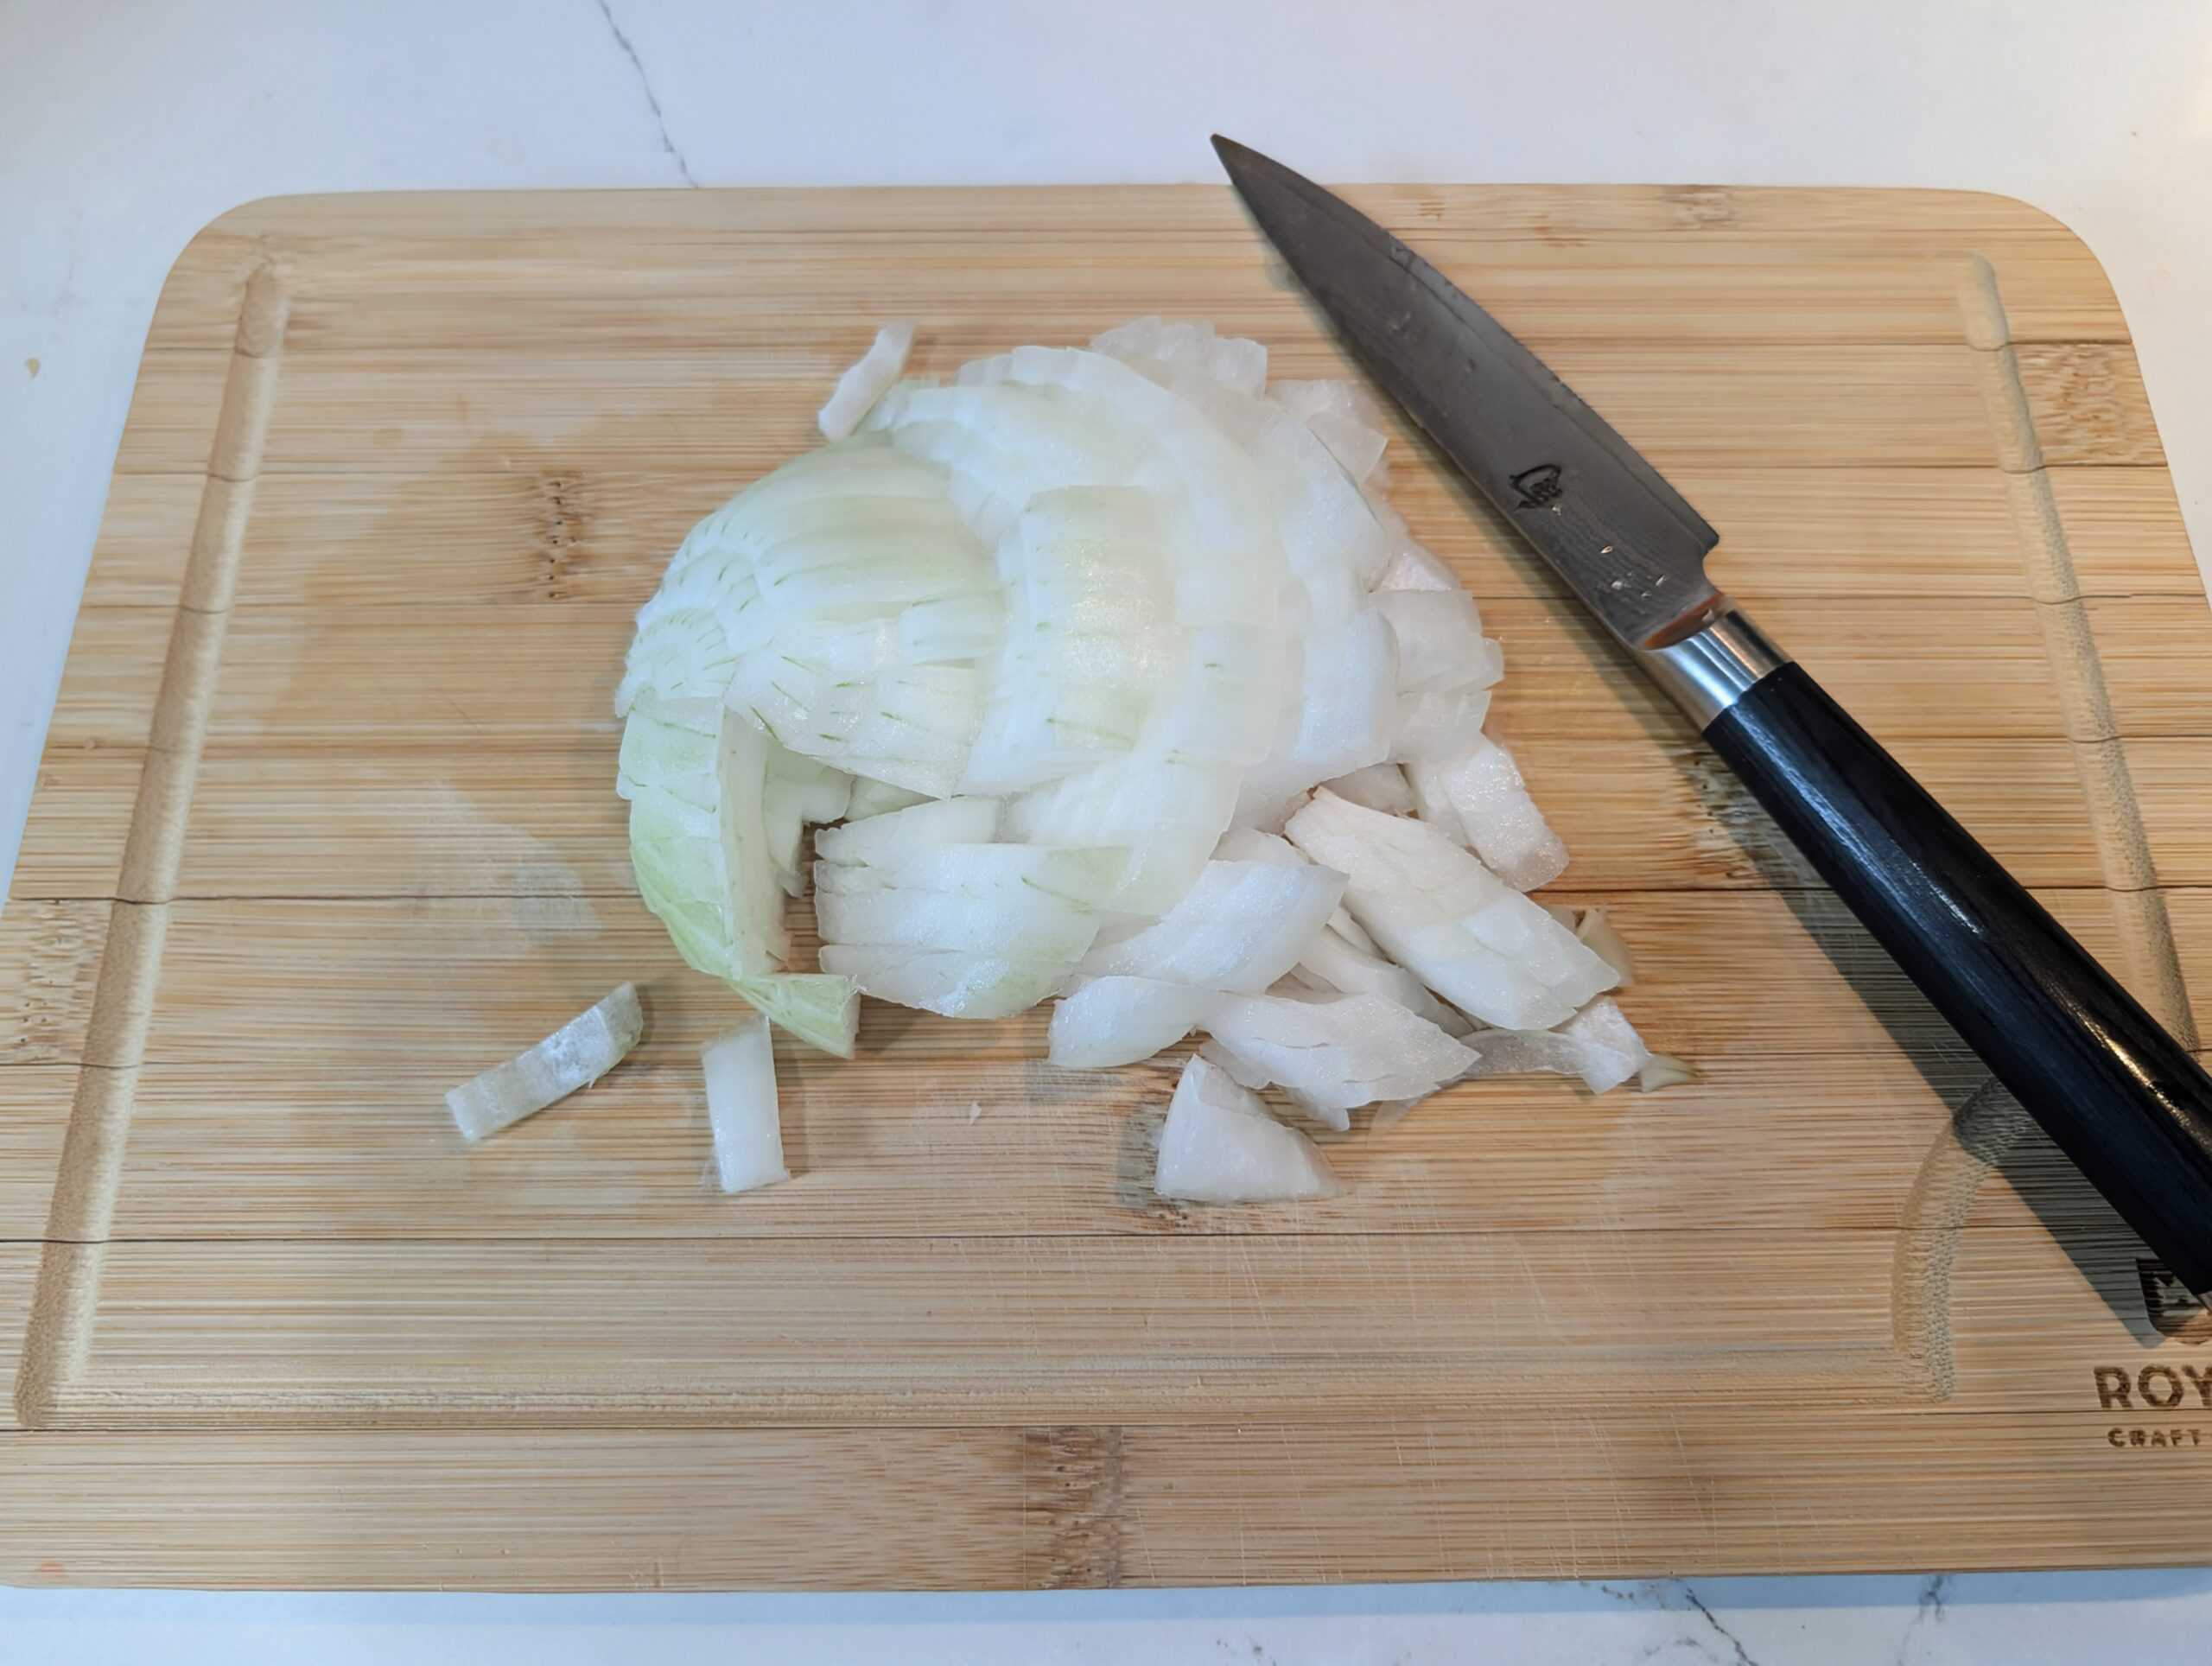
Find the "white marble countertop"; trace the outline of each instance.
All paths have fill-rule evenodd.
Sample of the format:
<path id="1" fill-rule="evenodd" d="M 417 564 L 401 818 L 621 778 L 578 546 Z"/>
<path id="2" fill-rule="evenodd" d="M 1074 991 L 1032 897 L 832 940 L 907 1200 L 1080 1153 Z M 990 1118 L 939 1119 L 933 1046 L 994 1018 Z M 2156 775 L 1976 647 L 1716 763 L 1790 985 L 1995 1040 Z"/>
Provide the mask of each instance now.
<path id="1" fill-rule="evenodd" d="M 2066 220 L 2103 259 L 2127 315 L 2197 549 L 2212 549 L 2212 6 L 2201 0 L 1876 0 L 1820 9 L 1740 0 L 1315 4 L 1301 0 L 1050 7 L 966 0 L 834 0 L 737 8 L 697 0 L 381 0 L 378 3 L 0 0 L 0 498 L 13 506 L 0 538 L 0 881 L 10 868 L 147 320 L 167 265 L 199 226 L 237 202 L 267 194 L 378 188 L 1212 180 L 1210 129 L 1244 137 L 1321 178 L 1920 185 L 1989 189 L 2021 197 Z M 0 1660 L 629 1661 L 709 1658 L 741 1647 L 785 1661 L 1400 1661 L 2026 1662 L 2202 1656 L 2212 1622 L 2212 1573 L 2171 1574 L 1134 1593 L 1065 1597 L 494 1599 L 0 1592 Z"/>

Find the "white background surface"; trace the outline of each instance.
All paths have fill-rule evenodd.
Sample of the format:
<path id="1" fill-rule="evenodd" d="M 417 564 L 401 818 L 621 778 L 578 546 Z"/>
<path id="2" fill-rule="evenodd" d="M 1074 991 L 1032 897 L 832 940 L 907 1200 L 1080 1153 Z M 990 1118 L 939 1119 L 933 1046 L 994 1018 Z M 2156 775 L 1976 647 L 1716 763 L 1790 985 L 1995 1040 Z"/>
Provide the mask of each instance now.
<path id="1" fill-rule="evenodd" d="M 0 878 L 10 869 L 145 327 L 165 269 L 194 231 L 230 206 L 264 194 L 394 188 L 1212 180 L 1207 131 L 1227 130 L 1324 179 L 1926 185 L 2004 191 L 2057 214 L 2103 258 L 2129 320 L 2197 549 L 2212 553 L 2212 11 L 2209 0 L 1876 0 L 1825 5 L 1700 0 L 1475 0 L 1458 4 L 1240 0 L 1071 5 L 815 1 L 733 8 L 696 0 L 383 0 L 378 4 L 0 0 Z M 798 1660 L 1325 1659 L 2080 1661 L 2120 1654 L 2202 1659 L 2212 1626 L 2212 1575 L 2176 1574 L 1997 1581 L 1726 1581 L 1682 1587 L 1468 1587 L 1084 1599 L 796 1602 L 643 1598 L 591 1604 L 0 1593 L 0 1662 L 126 1659 L 639 1660 L 727 1654 L 741 1635 L 765 1657 Z"/>

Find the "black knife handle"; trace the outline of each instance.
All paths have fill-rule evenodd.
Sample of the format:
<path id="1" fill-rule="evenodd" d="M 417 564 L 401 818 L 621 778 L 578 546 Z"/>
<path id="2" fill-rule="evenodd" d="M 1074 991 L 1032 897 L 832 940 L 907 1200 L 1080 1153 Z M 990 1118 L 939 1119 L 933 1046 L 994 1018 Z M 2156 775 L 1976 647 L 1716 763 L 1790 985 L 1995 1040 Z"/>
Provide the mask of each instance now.
<path id="1" fill-rule="evenodd" d="M 1794 663 L 1764 676 L 1708 723 L 1705 737 L 1937 1009 L 2171 1269 L 2200 1297 L 2212 1292 L 2212 1077 L 1895 760 Z"/>

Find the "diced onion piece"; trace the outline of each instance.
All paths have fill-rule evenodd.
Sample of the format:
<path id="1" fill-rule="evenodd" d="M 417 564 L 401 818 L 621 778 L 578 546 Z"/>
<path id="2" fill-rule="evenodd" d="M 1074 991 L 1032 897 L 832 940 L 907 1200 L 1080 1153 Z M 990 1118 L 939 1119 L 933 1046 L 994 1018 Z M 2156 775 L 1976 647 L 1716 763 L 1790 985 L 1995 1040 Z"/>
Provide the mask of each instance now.
<path id="1" fill-rule="evenodd" d="M 1487 689 L 1466 688 L 1446 690 L 1428 690 L 1400 696 L 1394 747 L 1395 756 L 1409 767 L 1450 759 L 1464 754 L 1471 741 L 1478 736 L 1492 701 Z"/>
<path id="2" fill-rule="evenodd" d="M 1309 858 L 1278 834 L 1265 833 L 1248 826 L 1231 827 L 1221 837 L 1214 851 L 1215 860 L 1240 862 L 1265 862 L 1290 867 L 1309 865 Z"/>
<path id="3" fill-rule="evenodd" d="M 1454 591 L 1462 588 L 1459 580 L 1440 557 L 1409 537 L 1402 537 L 1372 589 L 1378 595 L 1394 591 Z"/>
<path id="4" fill-rule="evenodd" d="M 725 1193 L 736 1193 L 789 1180 L 781 1141 L 778 1092 L 768 1021 L 758 1015 L 704 1046 L 701 1055 L 719 1186 Z"/>
<path id="5" fill-rule="evenodd" d="M 1468 1039 L 1482 1055 L 1467 1074 L 1473 1078 L 1541 1072 L 1580 1077 L 1593 1093 L 1603 1093 L 1638 1074 L 1651 1056 L 1616 1003 L 1608 999 L 1594 1002 L 1556 1031 L 1478 1031 Z"/>
<path id="6" fill-rule="evenodd" d="M 1351 802 L 1386 813 L 1402 815 L 1414 813 L 1415 798 L 1401 765 L 1385 760 L 1324 784 L 1331 791 Z"/>
<path id="7" fill-rule="evenodd" d="M 1512 890 L 1446 834 L 1421 821 L 1387 816 L 1349 803 L 1324 790 L 1291 819 L 1286 835 L 1313 860 L 1348 874 L 1345 905 L 1390 957 L 1462 1011 L 1499 1028 L 1540 1029 L 1563 1022 L 1617 981 L 1614 970 L 1532 900 Z"/>
<path id="8" fill-rule="evenodd" d="M 1388 444 L 1381 414 L 1363 387 L 1346 379 L 1325 380 L 1278 380 L 1268 388 L 1268 397 L 1306 423 L 1356 483 L 1368 481 L 1382 461 Z"/>
<path id="9" fill-rule="evenodd" d="M 1215 991 L 1146 977 L 1112 976 L 1082 979 L 1073 983 L 1055 1008 L 1049 1030 L 1049 1059 L 1052 1064 L 1071 1069 L 1097 1069 L 1140 1061 L 1176 1044 L 1203 1022 L 1218 998 Z"/>
<path id="10" fill-rule="evenodd" d="M 1092 350 L 1129 361 L 1150 359 L 1173 366 L 1190 366 L 1230 390 L 1256 396 L 1266 385 L 1267 353 L 1262 344 L 1247 339 L 1218 337 L 1212 325 L 1203 321 L 1167 321 L 1149 315 L 1113 328 L 1093 338 Z"/>
<path id="11" fill-rule="evenodd" d="M 1084 970 L 1096 976 L 1123 975 L 1248 993 L 1262 991 L 1289 970 L 1337 907 L 1344 888 L 1343 874 L 1314 865 L 1217 861 L 1209 862 L 1190 890 L 1159 922 L 1123 942 L 1093 949 L 1084 962 Z"/>
<path id="12" fill-rule="evenodd" d="M 1192 1057 L 1182 1071 L 1163 1127 L 1154 1186 L 1160 1197 L 1201 1203 L 1263 1202 L 1329 1197 L 1342 1189 L 1324 1155 L 1305 1135 L 1274 1121 L 1257 1097 L 1203 1057 Z"/>
<path id="13" fill-rule="evenodd" d="M 1311 859 L 1280 835 L 1264 833 L 1249 827 L 1233 827 L 1224 834 L 1215 851 L 1216 860 L 1240 862 L 1261 862 L 1288 866 L 1306 865 Z M 1327 928 L 1363 953 L 1375 954 L 1379 952 L 1372 938 L 1340 904 L 1328 918 Z"/>
<path id="14" fill-rule="evenodd" d="M 524 1052 L 447 1092 L 446 1100 L 461 1135 L 473 1143 L 499 1131 L 596 1082 L 635 1047 L 643 1033 L 643 1013 L 633 985 L 626 982 L 594 1006 Z"/>
<path id="15" fill-rule="evenodd" d="M 831 395 L 817 414 L 819 429 L 830 441 L 842 440 L 854 433 L 871 409 L 900 378 L 912 348 L 916 327 L 912 321 L 900 321 L 882 326 L 862 357 L 842 372 Z"/>
<path id="16" fill-rule="evenodd" d="M 1329 926 L 1309 942 L 1298 967 L 1327 991 L 1379 995 L 1407 1008 L 1455 1037 L 1464 1037 L 1472 1027 L 1469 1020 L 1439 1001 L 1412 973 L 1370 951 L 1363 950 Z"/>
<path id="17" fill-rule="evenodd" d="M 1635 977 L 1633 961 L 1627 944 L 1610 922 L 1605 911 L 1602 906 L 1585 910 L 1575 929 L 1577 937 L 1605 960 L 1618 973 L 1617 988 L 1624 989 L 1632 986 Z"/>
<path id="18" fill-rule="evenodd" d="M 1399 689 L 1408 693 L 1492 686 L 1503 677 L 1504 666 L 1502 645 L 1484 635 L 1473 599 L 1463 590 L 1411 590 L 1378 593 L 1372 599 L 1373 608 L 1389 621 L 1396 644 Z"/>
<path id="19" fill-rule="evenodd" d="M 860 1006 L 860 989 L 849 979 L 823 973 L 808 974 L 777 974 L 739 980 L 734 984 L 738 993 L 773 1022 L 811 1046 L 846 1059 L 854 1057 Z"/>
<path id="20" fill-rule="evenodd" d="M 1422 817 L 1472 846 L 1485 865 L 1519 891 L 1534 890 L 1558 877 L 1567 867 L 1567 849 L 1537 808 L 1510 752 L 1485 735 L 1475 734 L 1465 753 L 1447 760 L 1417 763 L 1412 772 L 1414 789 Z"/>
<path id="21" fill-rule="evenodd" d="M 1224 996 L 1205 1020 L 1208 1032 L 1249 1066 L 1326 1110 L 1338 1114 L 1379 1100 L 1416 1097 L 1461 1075 L 1475 1060 L 1475 1052 L 1437 1027 L 1384 996 L 1360 995 L 1297 999 L 1281 995 Z"/>
<path id="22" fill-rule="evenodd" d="M 1238 1084 L 1255 1091 L 1273 1084 L 1273 1078 L 1263 1066 L 1238 1054 L 1235 1049 L 1216 1039 L 1210 1038 L 1200 1046 L 1198 1054 L 1228 1074 Z"/>
<path id="23" fill-rule="evenodd" d="M 864 993 L 880 999 L 957 1018 L 984 1019 L 1008 1017 L 1056 993 L 1071 969 L 1068 963 L 1024 961 L 992 954 L 886 945 L 824 944 L 819 955 L 823 970 L 852 979 Z"/>
<path id="24" fill-rule="evenodd" d="M 1649 1092 L 1696 1080 L 1696 1071 L 1688 1063 L 1672 1055 L 1654 1052 L 1647 1060 L 1637 1074 L 1638 1091 Z"/>
<path id="25" fill-rule="evenodd" d="M 1236 822 L 1268 830 L 1279 828 L 1298 795 L 1325 780 L 1384 760 L 1390 752 L 1399 722 L 1395 643 L 1387 620 L 1370 610 L 1309 634 L 1304 653 L 1305 676 L 1292 741 L 1279 753 L 1247 773 L 1237 800 Z"/>

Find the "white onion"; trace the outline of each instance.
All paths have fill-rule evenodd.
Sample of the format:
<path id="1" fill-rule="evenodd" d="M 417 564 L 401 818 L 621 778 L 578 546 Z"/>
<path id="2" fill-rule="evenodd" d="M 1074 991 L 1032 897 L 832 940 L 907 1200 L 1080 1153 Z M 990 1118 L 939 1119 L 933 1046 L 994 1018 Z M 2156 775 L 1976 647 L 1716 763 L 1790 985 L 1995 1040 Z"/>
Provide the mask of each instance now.
<path id="1" fill-rule="evenodd" d="M 1218 999 L 1217 992 L 1185 984 L 1126 975 L 1077 979 L 1056 1005 L 1049 1028 L 1049 1062 L 1065 1068 L 1097 1069 L 1138 1062 L 1178 1043 L 1203 1022 Z"/>
<path id="2" fill-rule="evenodd" d="M 832 442 L 755 482 L 691 530 L 639 622 L 616 700 L 639 887 L 683 955 L 810 1044 L 849 1054 L 861 992 L 953 1016 L 994 1019 L 1060 993 L 1050 1033 L 1054 1063 L 1087 1068 L 1147 1057 L 1201 1027 L 1223 1060 L 1338 1127 L 1359 1103 L 1409 1104 L 1470 1065 L 1469 1019 L 1535 1038 L 1498 1046 L 1585 1063 L 1642 1051 L 1599 1029 L 1628 956 L 1599 915 L 1576 933 L 1516 893 L 1554 878 L 1566 857 L 1507 753 L 1481 734 L 1504 658 L 1456 576 L 1382 497 L 1389 424 L 1360 384 L 1267 381 L 1267 350 L 1199 323 L 1149 317 L 1103 333 L 1086 348 L 1025 347 L 964 365 L 948 385 L 899 377 L 912 327 L 887 327 L 821 413 Z M 783 896 L 801 893 L 809 827 L 822 972 L 787 973 Z"/>
<path id="3" fill-rule="evenodd" d="M 642 1009 L 633 986 L 625 982 L 582 1014 L 517 1056 L 448 1091 L 445 1098 L 461 1134 L 472 1143 L 506 1128 L 597 1081 L 635 1047 L 644 1031 Z"/>
<path id="4" fill-rule="evenodd" d="M 1356 383 L 1339 379 L 1311 381 L 1278 380 L 1267 390 L 1270 397 L 1307 424 L 1355 482 L 1366 482 L 1382 462 L 1388 444 L 1383 416 L 1364 389 Z"/>
<path id="5" fill-rule="evenodd" d="M 1154 1187 L 1161 1197 L 1205 1203 L 1277 1201 L 1330 1197 L 1341 1189 L 1324 1155 L 1303 1135 L 1274 1121 L 1257 1097 L 1204 1058 L 1193 1057 L 1183 1068 L 1162 1129 Z"/>
<path id="6" fill-rule="evenodd" d="M 899 378 L 912 346 L 916 326 L 910 321 L 883 325 L 863 356 L 844 372 L 817 418 L 821 432 L 833 442 L 849 436 L 885 392 Z"/>
<path id="7" fill-rule="evenodd" d="M 732 987 L 768 1019 L 809 1045 L 840 1058 L 854 1057 L 859 1016 L 860 989 L 850 980 L 833 975 L 784 973 L 734 980 Z"/>
<path id="8" fill-rule="evenodd" d="M 781 1141 L 778 1092 L 768 1023 L 765 1017 L 758 1017 L 705 1044 L 701 1059 L 719 1185 L 725 1193 L 734 1193 L 789 1180 Z"/>
<path id="9" fill-rule="evenodd" d="M 1406 815 L 1415 813 L 1415 798 L 1402 766 L 1394 761 L 1383 761 L 1322 784 L 1338 797 L 1365 807 L 1391 814 Z"/>
<path id="10" fill-rule="evenodd" d="M 1264 989 L 1289 970 L 1336 908 L 1344 887 L 1342 874 L 1308 864 L 1215 861 L 1208 863 L 1189 891 L 1160 922 L 1123 942 L 1091 950 L 1082 966 L 1091 976 L 1130 976 L 1248 994 Z"/>
<path id="11" fill-rule="evenodd" d="M 1205 1019 L 1209 1033 L 1271 1082 L 1292 1090 L 1317 1106 L 1338 1113 L 1381 1100 L 1418 1096 L 1459 1076 L 1476 1060 L 1473 1050 L 1388 998 L 1370 995 L 1314 996 L 1303 1000 L 1272 995 L 1224 996 Z"/>
<path id="12" fill-rule="evenodd" d="M 1465 1017 L 1443 1004 L 1415 977 L 1402 967 L 1350 941 L 1332 927 L 1325 927 L 1307 943 L 1298 968 L 1325 991 L 1378 995 L 1390 1001 L 1456 1037 L 1464 1037 L 1472 1027 Z"/>
<path id="13" fill-rule="evenodd" d="M 1396 645 L 1399 690 L 1409 693 L 1491 687 L 1503 677 L 1504 664 L 1501 645 L 1482 634 L 1481 622 L 1471 597 L 1464 591 L 1414 589 L 1379 593 L 1373 599 L 1373 610 L 1389 622 Z"/>
<path id="14" fill-rule="evenodd" d="M 1534 890 L 1558 877 L 1567 867 L 1567 850 L 1536 806 L 1510 752 L 1484 735 L 1476 734 L 1465 751 L 1448 760 L 1419 761 L 1410 770 L 1414 789 L 1422 817 L 1474 848 L 1484 864 L 1519 891 Z"/>
<path id="15" fill-rule="evenodd" d="M 1313 860 L 1347 873 L 1346 906 L 1389 955 L 1456 1007 L 1486 1023 L 1515 1029 L 1540 1029 L 1561 1022 L 1618 980 L 1614 970 L 1537 905 L 1504 885 L 1462 847 L 1425 823 L 1371 811 L 1323 792 L 1291 819 L 1286 835 Z"/>
<path id="16" fill-rule="evenodd" d="M 1309 864 L 1310 858 L 1279 835 L 1264 833 L 1252 827 L 1231 827 L 1222 837 L 1214 852 L 1217 861 L 1268 862 L 1278 865 L 1295 866 Z M 1343 940 L 1366 954 L 1377 953 L 1376 944 L 1340 905 L 1330 914 L 1325 925 Z"/>
<path id="17" fill-rule="evenodd" d="M 1481 1030 L 1468 1038 L 1481 1055 L 1467 1073 L 1470 1078 L 1541 1072 L 1579 1076 L 1593 1093 L 1605 1093 L 1639 1073 L 1652 1057 L 1615 1002 L 1605 998 L 1593 1002 L 1556 1031 Z"/>
<path id="18" fill-rule="evenodd" d="M 790 949 L 772 843 L 763 817 L 764 788 L 772 741 L 748 718 L 702 701 L 666 701 L 647 694 L 633 707 L 625 732 L 617 791 L 631 801 L 630 833 L 633 864 L 642 894 L 690 964 L 715 976 L 732 978 L 772 973 Z"/>
<path id="19" fill-rule="evenodd" d="M 1068 976 L 1070 967 L 1059 961 L 1026 961 L 997 955 L 887 945 L 823 944 L 819 955 L 824 970 L 851 979 L 866 995 L 956 1018 L 984 1019 L 1010 1017 L 1053 994 Z"/>
<path id="20" fill-rule="evenodd" d="M 1459 581 L 1440 557 L 1409 537 L 1401 537 L 1395 543 L 1391 556 L 1373 587 L 1378 595 L 1393 592 L 1420 591 L 1453 592 L 1460 589 Z"/>

